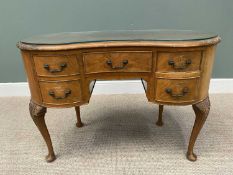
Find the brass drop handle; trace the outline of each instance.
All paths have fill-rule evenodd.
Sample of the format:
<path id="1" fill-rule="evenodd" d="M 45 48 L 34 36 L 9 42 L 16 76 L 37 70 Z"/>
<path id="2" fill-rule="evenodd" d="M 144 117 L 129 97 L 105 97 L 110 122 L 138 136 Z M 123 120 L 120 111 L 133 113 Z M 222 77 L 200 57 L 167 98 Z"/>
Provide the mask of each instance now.
<path id="1" fill-rule="evenodd" d="M 168 65 L 173 66 L 174 69 L 184 69 L 193 62 L 191 61 L 193 60 L 189 59 L 186 60 L 182 63 L 178 64 L 177 65 L 173 59 L 169 59 L 168 61 Z"/>
<path id="2" fill-rule="evenodd" d="M 58 100 L 67 98 L 71 93 L 71 90 L 70 89 L 66 89 L 64 92 L 64 95 L 62 96 L 56 96 L 55 92 L 53 90 L 49 90 L 48 94 L 54 98 L 54 99 Z"/>
<path id="3" fill-rule="evenodd" d="M 44 68 L 51 73 L 53 73 L 62 72 L 65 67 L 67 67 L 67 63 L 63 63 L 59 64 L 59 66 L 61 68 L 55 69 L 51 69 L 49 64 L 44 64 Z"/>
<path id="4" fill-rule="evenodd" d="M 184 87 L 181 92 L 182 93 L 176 94 L 174 94 L 171 88 L 166 88 L 165 91 L 167 94 L 170 94 L 170 96 L 175 97 L 182 97 L 186 95 L 189 91 L 190 90 L 186 87 Z"/>
<path id="5" fill-rule="evenodd" d="M 106 63 L 107 65 L 111 67 L 111 68 L 116 70 L 123 69 L 124 69 L 127 64 L 128 64 L 128 60 L 123 60 L 121 66 L 113 66 L 112 61 L 111 60 L 107 60 Z"/>

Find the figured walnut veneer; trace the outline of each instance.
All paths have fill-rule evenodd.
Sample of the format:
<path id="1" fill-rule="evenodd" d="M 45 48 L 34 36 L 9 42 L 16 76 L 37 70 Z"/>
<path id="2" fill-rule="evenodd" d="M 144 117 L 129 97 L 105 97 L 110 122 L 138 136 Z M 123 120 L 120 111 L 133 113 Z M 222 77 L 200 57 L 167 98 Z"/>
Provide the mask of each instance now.
<path id="1" fill-rule="evenodd" d="M 196 156 L 193 152 L 193 148 L 197 137 L 208 115 L 210 105 L 208 97 L 209 84 L 215 55 L 216 46 L 220 39 L 217 35 L 211 38 L 179 41 L 173 40 L 156 41 L 143 40 L 137 41 L 133 40 L 117 41 L 110 41 L 75 43 L 53 44 L 49 41 L 47 45 L 43 43 L 41 44 L 20 42 L 18 46 L 21 50 L 22 55 L 28 79 L 31 94 L 30 111 L 33 120 L 40 131 L 48 147 L 49 155 L 45 158 L 49 162 L 55 160 L 52 144 L 44 119 L 47 107 L 75 107 L 77 119 L 77 127 L 83 126 L 80 116 L 80 106 L 89 102 L 95 80 L 132 79 L 142 79 L 148 101 L 159 104 L 159 117 L 156 125 L 163 126 L 162 115 L 164 105 L 193 105 L 196 118 L 190 140 L 187 156 L 189 160 L 196 161 Z"/>

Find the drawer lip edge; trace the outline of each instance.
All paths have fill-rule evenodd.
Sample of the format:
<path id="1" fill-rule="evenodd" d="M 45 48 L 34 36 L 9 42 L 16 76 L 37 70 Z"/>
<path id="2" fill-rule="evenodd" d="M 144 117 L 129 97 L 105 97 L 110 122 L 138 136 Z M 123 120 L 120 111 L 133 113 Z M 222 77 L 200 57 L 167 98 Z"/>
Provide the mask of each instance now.
<path id="1" fill-rule="evenodd" d="M 203 101 L 202 100 L 196 99 L 191 101 L 187 101 L 183 102 L 185 101 L 179 103 L 172 101 L 174 102 L 160 101 L 155 99 L 153 102 L 157 104 L 167 105 L 176 106 L 185 106 L 195 104 L 199 102 L 199 101 Z"/>
<path id="2" fill-rule="evenodd" d="M 46 105 L 60 106 L 65 105 L 70 105 L 77 104 L 83 101 L 81 100 L 76 100 L 78 101 L 74 101 L 69 103 L 48 103 L 43 101 L 43 104 Z"/>
<path id="3" fill-rule="evenodd" d="M 119 49 L 119 51 L 115 50 L 117 51 L 113 51 L 109 50 L 111 51 L 92 51 L 94 52 L 90 51 L 86 52 L 87 51 L 82 52 L 83 57 L 84 55 L 95 54 L 104 54 L 119 53 L 144 53 L 153 54 L 153 51 L 151 50 L 139 50 L 141 51 L 135 50 L 131 50 L 127 51 L 129 50 L 124 50 L 120 51 Z"/>
<path id="4" fill-rule="evenodd" d="M 173 80 L 178 79 L 187 79 L 200 78 L 201 76 L 201 71 L 191 71 L 189 72 L 155 72 L 155 78 L 160 79 L 169 79 L 167 80 L 175 79 Z M 184 75 L 184 77 L 180 77 L 183 75 Z"/>
<path id="5" fill-rule="evenodd" d="M 41 75 L 37 74 L 38 77 L 42 77 L 43 79 L 43 77 L 47 78 L 45 77 L 52 78 L 60 77 L 58 78 L 63 77 L 76 76 L 80 75 L 82 73 L 74 73 L 72 74 L 57 75 L 50 75 L 52 76 L 48 75 Z"/>
<path id="6" fill-rule="evenodd" d="M 38 80 L 40 84 L 40 82 L 54 83 L 57 83 L 62 82 L 60 83 L 64 82 L 77 81 L 81 81 L 81 78 L 75 78 L 77 79 L 67 80 L 40 80 L 42 79 Z"/>
<path id="7" fill-rule="evenodd" d="M 85 75 L 95 74 L 108 73 L 151 73 L 151 71 L 149 70 L 147 71 L 105 71 L 91 72 L 85 72 Z"/>
<path id="8" fill-rule="evenodd" d="M 52 108 L 65 108 L 63 107 L 67 108 L 71 108 L 75 106 L 79 106 L 83 104 L 83 102 L 81 99 L 80 101 L 76 101 L 72 103 L 73 102 L 69 103 L 48 103 L 42 102 L 41 106 Z"/>
<path id="9" fill-rule="evenodd" d="M 189 103 L 197 101 L 197 99 L 192 100 L 180 101 L 181 102 L 177 101 L 176 102 L 172 101 L 168 101 L 155 99 L 155 101 L 160 102 L 168 103 L 172 104 L 176 104 Z"/>

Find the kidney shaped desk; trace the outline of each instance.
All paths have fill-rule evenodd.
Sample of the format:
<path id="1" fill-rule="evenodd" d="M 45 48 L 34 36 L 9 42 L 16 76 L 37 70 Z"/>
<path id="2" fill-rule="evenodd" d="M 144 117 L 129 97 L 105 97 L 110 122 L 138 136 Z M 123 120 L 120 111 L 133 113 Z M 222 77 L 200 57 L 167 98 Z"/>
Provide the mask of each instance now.
<path id="1" fill-rule="evenodd" d="M 208 115 L 210 108 L 210 104 L 208 96 L 209 85 L 215 54 L 216 46 L 220 41 L 220 37 L 213 34 L 190 31 L 158 30 L 136 30 L 131 31 L 114 31 L 92 32 L 64 33 L 36 36 L 20 41 L 17 45 L 21 50 L 25 68 L 27 74 L 31 95 L 31 100 L 29 106 L 31 116 L 42 135 L 48 147 L 48 154 L 45 159 L 49 162 L 55 160 L 55 156 L 50 136 L 45 123 L 44 117 L 48 107 L 75 107 L 77 119 L 77 127 L 83 126 L 80 116 L 80 106 L 88 103 L 96 80 L 106 80 L 141 79 L 149 102 L 153 102 L 159 104 L 159 115 L 157 125 L 162 127 L 162 114 L 164 105 L 192 105 L 196 118 L 190 138 L 187 154 L 187 158 L 192 161 L 195 161 L 197 157 L 193 152 L 193 148 L 198 135 Z"/>

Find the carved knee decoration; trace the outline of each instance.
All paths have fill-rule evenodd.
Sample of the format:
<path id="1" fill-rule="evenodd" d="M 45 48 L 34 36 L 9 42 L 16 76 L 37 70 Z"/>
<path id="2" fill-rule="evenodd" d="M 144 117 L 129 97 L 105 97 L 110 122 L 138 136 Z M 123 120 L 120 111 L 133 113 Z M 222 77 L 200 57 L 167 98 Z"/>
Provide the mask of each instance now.
<path id="1" fill-rule="evenodd" d="M 33 120 L 39 130 L 45 141 L 48 149 L 48 155 L 46 156 L 46 160 L 47 162 L 51 162 L 55 160 L 56 158 L 55 154 L 54 153 L 52 144 L 50 136 L 44 119 L 45 114 L 47 110 L 45 107 L 40 106 L 36 104 L 32 101 L 30 101 L 29 106 L 30 113 Z"/>

